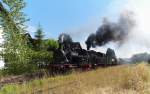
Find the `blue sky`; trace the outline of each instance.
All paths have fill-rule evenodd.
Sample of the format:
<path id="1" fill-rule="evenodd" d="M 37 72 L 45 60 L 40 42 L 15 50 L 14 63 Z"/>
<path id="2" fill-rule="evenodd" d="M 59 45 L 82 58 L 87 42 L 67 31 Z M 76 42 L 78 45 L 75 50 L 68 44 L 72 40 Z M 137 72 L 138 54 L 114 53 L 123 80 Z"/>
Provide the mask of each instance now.
<path id="1" fill-rule="evenodd" d="M 112 0 L 26 0 L 27 4 L 27 5 L 25 9 L 26 16 L 27 14 L 30 19 L 30 20 L 28 23 L 29 27 L 30 27 L 29 31 L 34 31 L 36 27 L 37 27 L 39 23 L 41 24 L 44 30 L 45 34 L 47 38 L 57 38 L 60 33 L 65 32 L 71 28 L 78 27 L 87 23 L 88 21 L 93 19 L 94 20 L 95 18 L 100 16 L 106 13 L 106 9 L 112 2 Z M 71 30 L 70 32 L 72 32 Z"/>

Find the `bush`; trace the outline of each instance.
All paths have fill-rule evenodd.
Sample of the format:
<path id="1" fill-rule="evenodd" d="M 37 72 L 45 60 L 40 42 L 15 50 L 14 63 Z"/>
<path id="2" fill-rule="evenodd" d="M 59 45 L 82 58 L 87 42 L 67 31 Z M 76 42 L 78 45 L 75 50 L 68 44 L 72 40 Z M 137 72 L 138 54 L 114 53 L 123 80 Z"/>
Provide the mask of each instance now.
<path id="1" fill-rule="evenodd" d="M 52 39 L 49 39 L 45 41 L 45 49 L 51 50 L 59 48 L 59 43 L 56 41 Z"/>

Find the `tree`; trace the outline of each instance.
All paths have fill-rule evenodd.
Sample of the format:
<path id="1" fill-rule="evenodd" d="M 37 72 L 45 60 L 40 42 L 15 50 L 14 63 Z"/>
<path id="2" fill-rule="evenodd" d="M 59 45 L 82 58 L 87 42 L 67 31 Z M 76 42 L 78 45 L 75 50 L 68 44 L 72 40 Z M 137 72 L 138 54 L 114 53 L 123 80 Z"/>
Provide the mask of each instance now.
<path id="1" fill-rule="evenodd" d="M 36 71 L 38 69 L 39 69 L 37 65 L 43 63 L 48 63 L 52 60 L 53 54 L 53 53 L 42 49 L 43 39 L 43 35 L 41 26 L 40 25 L 37 31 L 36 38 L 38 50 L 31 49 L 33 44 L 29 42 L 33 39 L 26 33 L 26 27 L 25 22 L 28 21 L 28 20 L 22 11 L 22 10 L 25 6 L 25 2 L 22 0 L 3 0 L 1 1 L 0 2 L 0 26 L 2 26 L 3 31 L 3 35 L 4 41 L 3 46 L 2 44 L 3 49 L 1 52 L 2 57 L 4 58 L 5 64 L 5 69 L 7 73 L 13 74 L 17 74 L 28 73 Z"/>
<path id="2" fill-rule="evenodd" d="M 52 39 L 48 39 L 46 40 L 45 41 L 45 49 L 48 49 L 46 50 L 51 51 L 59 48 L 59 45 L 58 41 L 56 41 Z"/>
<path id="3" fill-rule="evenodd" d="M 26 33 L 25 27 L 26 29 L 25 22 L 29 19 L 26 19 L 26 17 L 22 11 L 22 10 L 25 6 L 25 2 L 22 0 L 3 0 L 1 1 L 0 2 L 0 25 L 2 26 L 3 32 L 4 44 L 2 45 L 3 47 L 3 52 L 2 50 L 3 57 L 5 61 L 5 69 L 9 72 L 7 73 L 19 74 L 23 73 L 28 71 L 28 72 L 32 70 L 30 66 L 32 66 L 29 62 L 31 58 L 31 50 L 28 48 L 27 43 L 27 38 L 22 36 L 23 35 Z"/>
<path id="4" fill-rule="evenodd" d="M 40 23 L 36 32 L 35 33 L 35 37 L 36 41 L 35 45 L 36 43 L 35 48 L 37 50 L 42 50 L 43 48 L 43 42 L 44 34 L 41 26 Z"/>
<path id="5" fill-rule="evenodd" d="M 28 45 L 32 50 L 31 57 L 32 57 L 30 61 L 30 63 L 35 65 L 39 68 L 41 68 L 40 65 L 46 65 L 50 63 L 52 61 L 53 57 L 53 52 L 52 50 L 50 51 L 47 50 L 49 46 L 48 42 L 49 44 L 49 42 L 46 41 L 48 40 L 44 40 L 44 33 L 42 28 L 40 24 L 39 25 L 37 31 L 35 33 L 35 38 L 33 38 L 29 35 L 31 34 L 27 34 L 28 38 L 29 38 L 29 42 Z"/>

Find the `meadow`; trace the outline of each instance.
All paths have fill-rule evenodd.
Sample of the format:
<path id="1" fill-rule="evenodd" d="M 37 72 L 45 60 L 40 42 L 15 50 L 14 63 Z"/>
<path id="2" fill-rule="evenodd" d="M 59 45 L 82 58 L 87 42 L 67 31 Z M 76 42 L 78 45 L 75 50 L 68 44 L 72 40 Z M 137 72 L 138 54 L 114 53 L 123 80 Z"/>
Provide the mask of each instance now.
<path id="1" fill-rule="evenodd" d="M 46 77 L 39 80 L 35 80 L 21 84 L 13 84 L 4 86 L 0 91 L 0 94 L 150 94 L 150 69 L 149 65 L 145 63 L 140 63 L 142 64 L 130 65 L 123 65 L 111 67 L 104 68 L 100 68 L 95 70 L 84 72 L 74 72 L 68 75 L 52 77 Z"/>

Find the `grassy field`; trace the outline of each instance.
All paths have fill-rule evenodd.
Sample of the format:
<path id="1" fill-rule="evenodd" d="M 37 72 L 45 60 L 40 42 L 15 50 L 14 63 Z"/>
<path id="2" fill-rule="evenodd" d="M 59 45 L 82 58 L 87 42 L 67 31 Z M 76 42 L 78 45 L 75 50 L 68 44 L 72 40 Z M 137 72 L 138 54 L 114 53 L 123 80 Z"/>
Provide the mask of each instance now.
<path id="1" fill-rule="evenodd" d="M 63 76 L 52 77 L 48 78 L 44 78 L 40 80 L 36 80 L 19 85 L 19 84 L 6 85 L 0 90 L 0 94 L 150 94 L 150 66 L 143 63 L 142 64 L 134 65 L 124 65 L 106 68 L 100 68 L 96 70 L 80 73 L 76 73 L 76 72 L 69 75 Z"/>

